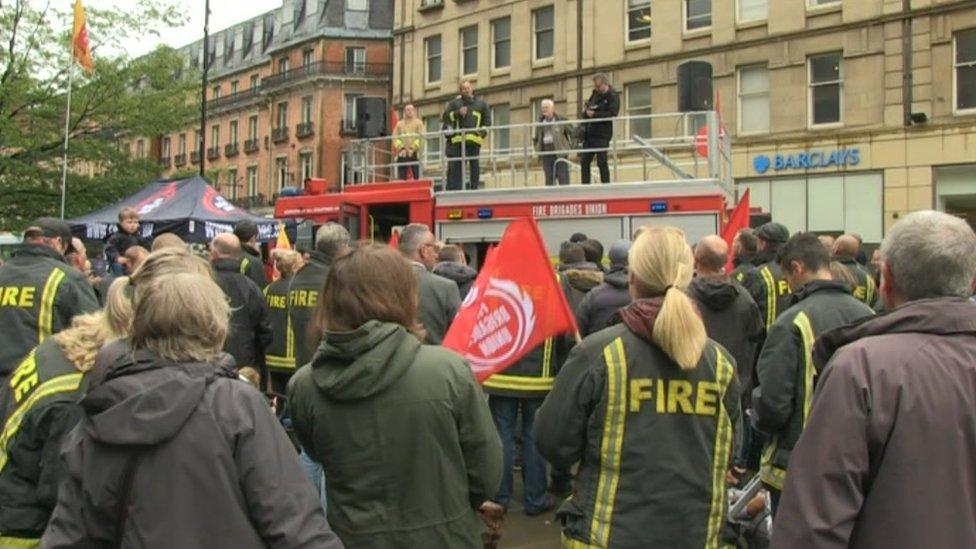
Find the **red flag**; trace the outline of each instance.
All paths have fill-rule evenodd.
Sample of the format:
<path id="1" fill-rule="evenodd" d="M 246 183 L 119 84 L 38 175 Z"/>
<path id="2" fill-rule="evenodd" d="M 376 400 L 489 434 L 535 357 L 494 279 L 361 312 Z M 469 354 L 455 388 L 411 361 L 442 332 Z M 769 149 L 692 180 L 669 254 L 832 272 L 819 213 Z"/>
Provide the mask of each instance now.
<path id="1" fill-rule="evenodd" d="M 732 250 L 733 240 L 739 231 L 750 226 L 750 189 L 747 188 L 744 194 L 741 196 L 738 204 L 733 211 L 721 235 Z M 734 267 L 732 261 L 734 255 L 730 252 L 728 262 L 726 266 L 726 272 L 731 273 Z"/>
<path id="2" fill-rule="evenodd" d="M 398 250 L 399 242 L 399 236 L 400 232 L 396 230 L 391 231 L 391 236 L 388 242 L 388 246 L 394 250 Z"/>
<path id="3" fill-rule="evenodd" d="M 444 339 L 443 345 L 456 351 L 468 361 L 479 382 L 508 367 L 553 336 L 577 331 L 575 320 L 546 253 L 544 242 L 534 219 L 528 218 L 511 222 L 495 251 L 489 254 L 483 267 Z"/>

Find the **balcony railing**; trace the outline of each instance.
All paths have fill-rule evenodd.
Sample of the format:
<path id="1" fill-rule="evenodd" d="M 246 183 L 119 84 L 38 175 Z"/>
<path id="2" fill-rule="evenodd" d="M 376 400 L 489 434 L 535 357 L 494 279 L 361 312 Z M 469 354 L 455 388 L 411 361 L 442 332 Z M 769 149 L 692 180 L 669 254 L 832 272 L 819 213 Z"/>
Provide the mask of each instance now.
<path id="1" fill-rule="evenodd" d="M 391 63 L 375 63 L 333 62 L 319 61 L 264 78 L 261 86 L 262 90 L 318 76 L 355 76 L 378 77 L 390 77 L 392 69 Z"/>
<path id="2" fill-rule="evenodd" d="M 257 138 L 245 140 L 244 145 L 244 152 L 249 154 L 250 153 L 257 152 L 259 149 L 259 141 Z"/>
<path id="3" fill-rule="evenodd" d="M 183 154 L 178 154 L 173 157 L 173 164 L 177 167 L 185 166 L 187 161 L 187 156 L 184 152 Z"/>
<path id="4" fill-rule="evenodd" d="M 172 158 L 168 155 L 161 157 L 159 160 L 159 165 L 164 168 L 168 168 L 171 167 L 172 163 Z"/>
<path id="5" fill-rule="evenodd" d="M 209 147 L 207 150 L 207 160 L 217 160 L 220 156 L 220 149 L 218 145 L 214 147 Z"/>
<path id="6" fill-rule="evenodd" d="M 234 93 L 217 98 L 212 99 L 207 102 L 208 109 L 217 109 L 237 105 L 260 97 L 261 91 L 260 87 L 258 87 Z"/>
<path id="7" fill-rule="evenodd" d="M 233 201 L 239 208 L 248 209 L 252 209 L 262 207 L 266 207 L 270 205 L 270 202 L 266 196 L 262 193 L 258 193 L 256 196 L 241 197 Z"/>
<path id="8" fill-rule="evenodd" d="M 190 160 L 192 164 L 199 164 L 200 160 L 200 152 L 195 150 L 190 153 Z"/>
<path id="9" fill-rule="evenodd" d="M 309 122 L 300 123 L 296 127 L 296 137 L 301 138 L 312 136 L 314 132 L 313 123 L 309 121 Z"/>
<path id="10" fill-rule="evenodd" d="M 237 142 L 232 143 L 228 143 L 224 148 L 224 155 L 229 158 L 239 155 L 239 146 Z"/>
<path id="11" fill-rule="evenodd" d="M 281 127 L 273 129 L 272 134 L 272 141 L 277 144 L 288 140 L 288 127 Z"/>

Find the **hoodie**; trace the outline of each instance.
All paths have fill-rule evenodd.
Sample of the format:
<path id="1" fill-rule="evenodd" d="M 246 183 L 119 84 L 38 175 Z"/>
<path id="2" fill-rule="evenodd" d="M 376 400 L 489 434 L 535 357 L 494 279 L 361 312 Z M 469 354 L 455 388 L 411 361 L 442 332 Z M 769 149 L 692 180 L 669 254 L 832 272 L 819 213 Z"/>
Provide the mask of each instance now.
<path id="1" fill-rule="evenodd" d="M 440 262 L 433 268 L 433 273 L 452 281 L 458 285 L 459 293 L 462 300 L 465 298 L 478 274 L 474 269 L 468 266 L 453 262 Z"/>
<path id="2" fill-rule="evenodd" d="M 243 548 L 342 547 L 325 520 L 315 494 L 300 467 L 292 445 L 261 394 L 224 367 L 201 363 L 172 363 L 144 350 L 119 352 L 119 342 L 102 351 L 87 395 L 80 401 L 84 417 L 62 446 L 62 459 L 66 472 L 54 514 L 41 542 L 42 548 L 114 545 L 137 548 Z"/>
<path id="3" fill-rule="evenodd" d="M 442 347 L 424 345 L 400 325 L 371 320 L 352 332 L 327 332 L 311 363 L 298 370 L 289 384 L 289 396 L 296 433 L 307 453 L 323 466 L 328 482 L 329 516 L 343 542 L 351 547 L 384 548 L 447 547 L 481 547 L 481 523 L 474 511 L 497 491 L 501 476 L 501 445 L 483 394 L 468 366 L 458 355 Z"/>
<path id="4" fill-rule="evenodd" d="M 631 303 L 631 298 L 629 291 L 628 271 L 626 266 L 613 266 L 604 278 L 604 282 L 599 285 L 586 294 L 576 311 L 576 317 L 581 336 L 583 337 L 601 330 L 609 326 L 614 313 Z"/>
<path id="5" fill-rule="evenodd" d="M 753 384 L 754 365 L 759 345 L 764 337 L 764 328 L 758 306 L 746 290 L 726 277 L 696 277 L 688 287 L 688 294 L 696 301 L 709 338 L 714 340 L 726 348 L 736 361 L 736 372 L 739 380 L 743 387 L 743 409 L 748 409 L 751 405 L 750 391 Z"/>

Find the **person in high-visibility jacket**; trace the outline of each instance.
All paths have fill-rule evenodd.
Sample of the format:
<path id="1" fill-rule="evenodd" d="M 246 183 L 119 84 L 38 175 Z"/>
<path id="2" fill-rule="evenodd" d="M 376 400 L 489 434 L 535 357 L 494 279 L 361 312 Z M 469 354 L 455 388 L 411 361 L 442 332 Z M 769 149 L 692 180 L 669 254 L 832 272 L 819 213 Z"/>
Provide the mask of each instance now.
<path id="1" fill-rule="evenodd" d="M 54 334 L 68 327 L 74 315 L 96 311 L 100 307 L 93 288 L 84 275 L 66 263 L 64 254 L 72 240 L 70 228 L 64 221 L 52 218 L 39 218 L 25 232 L 23 245 L 15 251 L 12 258 L 0 267 L 0 380 L 4 384 L 8 377 L 33 348 Z"/>
<path id="2" fill-rule="evenodd" d="M 570 354 L 535 420 L 536 443 L 540 453 L 555 465 L 579 464 L 575 493 L 559 509 L 564 548 L 716 548 L 732 539 L 727 527 L 726 473 L 731 466 L 739 411 L 739 386 L 732 357 L 721 346 L 707 338 L 705 328 L 691 299 L 683 292 L 692 279 L 693 257 L 683 232 L 673 227 L 642 228 L 629 253 L 630 286 L 635 302 L 621 311 L 622 323 L 589 335 Z"/>
<path id="3" fill-rule="evenodd" d="M 488 134 L 487 129 L 491 124 L 490 108 L 480 97 L 475 96 L 471 81 L 463 81 L 460 85 L 460 94 L 448 104 L 442 117 L 444 126 L 447 130 L 447 141 L 446 154 L 448 158 L 447 190 L 460 190 L 464 188 L 462 163 L 467 162 L 469 167 L 468 172 L 470 183 L 468 189 L 478 189 L 480 180 L 480 150 Z"/>
<path id="4" fill-rule="evenodd" d="M 288 291 L 294 275 L 304 264 L 301 254 L 293 250 L 276 249 L 272 254 L 280 277 L 265 288 L 264 292 L 269 312 L 269 319 L 272 326 L 272 340 L 265 351 L 265 360 L 270 374 L 272 391 L 278 394 L 284 394 L 289 380 L 296 368 L 295 357 L 295 337 L 288 313 Z"/>
<path id="5" fill-rule="evenodd" d="M 774 514 L 786 475 L 790 455 L 806 424 L 811 407 L 814 389 L 819 373 L 814 366 L 812 356 L 814 343 L 819 335 L 872 315 L 871 309 L 854 298 L 848 284 L 832 280 L 829 255 L 815 233 L 797 233 L 780 250 L 779 259 L 783 274 L 794 293 L 794 305 L 787 310 L 768 328 L 767 337 L 756 366 L 758 385 L 753 392 L 754 427 L 770 436 L 762 454 L 759 476 L 771 493 Z"/>
<path id="6" fill-rule="evenodd" d="M 420 179 L 420 169 L 419 156 L 422 146 L 422 137 L 425 131 L 425 127 L 423 121 L 416 117 L 416 110 L 413 104 L 407 104 L 404 108 L 404 118 L 398 121 L 393 133 L 394 138 L 393 145 L 397 160 L 398 168 L 398 176 L 400 180 Z"/>
<path id="7" fill-rule="evenodd" d="M 853 278 L 852 291 L 855 298 L 873 308 L 877 305 L 879 295 L 873 274 L 864 266 L 857 262 L 856 258 L 860 248 L 860 244 L 856 237 L 849 235 L 843 235 L 835 241 L 832 251 L 833 259 L 845 267 Z"/>
<path id="8" fill-rule="evenodd" d="M 769 222 L 756 229 L 754 234 L 758 240 L 758 254 L 751 261 L 758 267 L 753 271 L 747 272 L 740 282 L 749 292 L 759 307 L 766 329 L 791 305 L 791 292 L 777 260 L 777 253 L 790 236 L 789 230 L 781 223 Z"/>

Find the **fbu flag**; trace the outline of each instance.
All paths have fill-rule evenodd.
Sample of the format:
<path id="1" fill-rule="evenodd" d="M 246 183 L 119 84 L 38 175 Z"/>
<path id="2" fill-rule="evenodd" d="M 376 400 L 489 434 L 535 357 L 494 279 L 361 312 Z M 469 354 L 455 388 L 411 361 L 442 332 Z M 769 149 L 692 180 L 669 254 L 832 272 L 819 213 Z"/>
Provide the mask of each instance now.
<path id="1" fill-rule="evenodd" d="M 558 335 L 577 331 L 575 321 L 548 257 L 540 232 L 534 219 L 523 219 L 512 222 L 507 228 L 500 243 L 487 259 L 472 288 L 466 297 L 442 344 L 460 353 L 469 363 L 479 382 L 507 368 L 549 338 Z"/>

